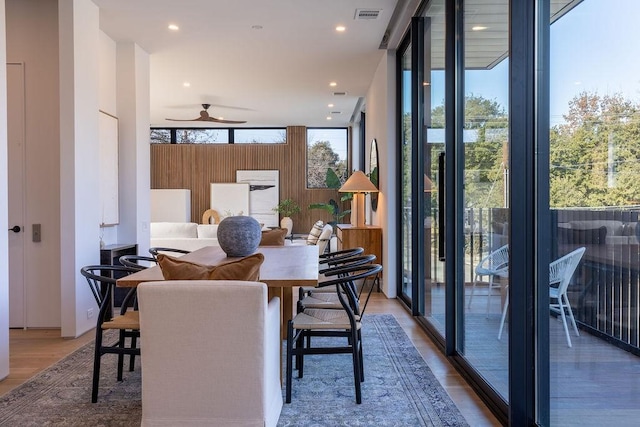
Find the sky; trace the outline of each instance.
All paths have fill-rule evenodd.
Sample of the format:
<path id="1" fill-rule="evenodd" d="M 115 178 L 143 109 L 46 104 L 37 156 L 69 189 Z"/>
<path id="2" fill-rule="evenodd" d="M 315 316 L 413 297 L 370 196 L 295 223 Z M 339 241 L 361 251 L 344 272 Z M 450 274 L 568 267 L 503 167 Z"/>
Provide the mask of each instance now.
<path id="1" fill-rule="evenodd" d="M 620 93 L 626 98 L 640 103 L 640 24 L 637 20 L 640 16 L 640 0 L 585 0 L 551 26 L 550 55 L 550 120 L 552 126 L 563 121 L 562 116 L 567 112 L 569 102 L 582 91 L 595 92 L 601 95 Z M 504 60 L 490 70 L 474 70 L 465 72 L 465 92 L 467 96 L 472 94 L 496 101 L 508 111 L 508 60 Z M 432 100 L 433 106 L 441 105 L 444 98 L 444 71 L 434 71 L 432 75 Z"/>

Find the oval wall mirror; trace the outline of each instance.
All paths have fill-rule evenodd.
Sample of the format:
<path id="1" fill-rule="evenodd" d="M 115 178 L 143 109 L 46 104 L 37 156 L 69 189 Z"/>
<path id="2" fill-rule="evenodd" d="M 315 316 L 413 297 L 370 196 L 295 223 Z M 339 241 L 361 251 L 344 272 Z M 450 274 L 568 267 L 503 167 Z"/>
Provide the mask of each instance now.
<path id="1" fill-rule="evenodd" d="M 374 138 L 371 143 L 369 169 L 369 177 L 371 182 L 379 189 L 379 170 L 378 151 L 377 142 Z M 378 194 L 379 193 L 375 192 L 370 193 L 371 199 L 371 206 L 373 211 L 377 211 L 378 199 Z"/>

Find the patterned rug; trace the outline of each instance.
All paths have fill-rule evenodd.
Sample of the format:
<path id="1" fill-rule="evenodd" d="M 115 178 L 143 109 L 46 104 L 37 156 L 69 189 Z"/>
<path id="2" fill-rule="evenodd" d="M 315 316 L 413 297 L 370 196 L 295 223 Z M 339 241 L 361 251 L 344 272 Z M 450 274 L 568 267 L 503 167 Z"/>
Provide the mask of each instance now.
<path id="1" fill-rule="evenodd" d="M 467 423 L 392 315 L 366 315 L 363 330 L 363 339 L 365 350 L 365 381 L 362 386 L 363 404 L 355 404 L 351 359 L 350 355 L 306 356 L 305 361 L 305 376 L 301 379 L 294 377 L 291 404 L 284 404 L 278 426 L 304 427 L 339 426 L 467 426 Z M 19 387 L 0 397 L 0 426 L 139 426 L 141 417 L 140 366 L 133 372 L 125 372 L 124 381 L 119 384 L 115 379 L 115 356 L 105 356 L 103 360 L 98 404 L 90 403 L 92 361 L 93 345 L 88 344 Z"/>

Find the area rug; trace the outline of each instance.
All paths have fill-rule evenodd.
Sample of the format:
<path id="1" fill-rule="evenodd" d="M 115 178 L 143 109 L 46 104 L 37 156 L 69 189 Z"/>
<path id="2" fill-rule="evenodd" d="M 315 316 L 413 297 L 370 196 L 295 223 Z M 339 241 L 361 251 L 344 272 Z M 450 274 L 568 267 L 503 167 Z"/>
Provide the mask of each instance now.
<path id="1" fill-rule="evenodd" d="M 365 348 L 365 381 L 362 386 L 363 402 L 359 406 L 355 402 L 350 355 L 306 356 L 305 361 L 305 374 L 303 379 L 293 378 L 292 403 L 284 405 L 278 425 L 283 427 L 386 426 L 467 426 L 467 423 L 392 315 L 366 315 L 363 329 L 363 340 Z M 134 372 L 125 372 L 123 383 L 115 381 L 115 356 L 103 358 L 99 399 L 97 404 L 90 403 L 93 345 L 88 344 L 20 386 L 0 398 L 0 426 L 139 426 L 141 417 L 140 370 L 139 365 Z"/>

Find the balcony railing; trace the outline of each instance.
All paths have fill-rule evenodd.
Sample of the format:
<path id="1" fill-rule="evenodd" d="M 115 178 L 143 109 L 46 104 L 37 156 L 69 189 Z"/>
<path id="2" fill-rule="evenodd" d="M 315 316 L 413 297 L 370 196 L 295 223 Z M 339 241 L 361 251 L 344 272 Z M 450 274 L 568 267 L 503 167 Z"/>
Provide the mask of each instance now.
<path id="1" fill-rule="evenodd" d="M 586 251 L 573 277 L 568 293 L 575 317 L 581 328 L 635 354 L 640 355 L 640 252 L 638 219 L 640 211 L 618 209 L 614 210 L 552 210 L 553 224 L 549 234 L 549 241 L 554 259 L 582 246 L 586 247 Z M 475 266 L 486 254 L 508 242 L 508 209 L 467 209 L 465 216 L 465 237 L 464 260 L 465 282 L 471 283 Z M 427 243 L 431 283 L 443 282 L 442 274 L 438 267 L 438 227 L 434 221 Z M 405 254 L 409 254 L 412 242 L 410 225 L 402 229 Z M 411 269 L 410 258 L 404 256 L 402 267 L 406 273 Z M 403 224 L 411 224 L 410 209 L 404 209 Z M 405 281 L 410 281 L 410 275 L 405 274 Z M 432 216 L 437 219 L 437 212 Z"/>

